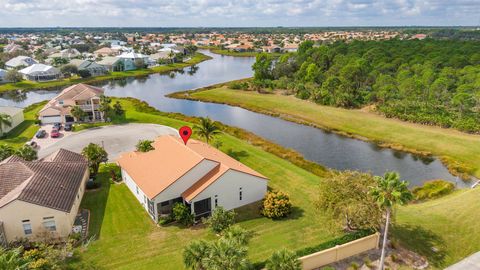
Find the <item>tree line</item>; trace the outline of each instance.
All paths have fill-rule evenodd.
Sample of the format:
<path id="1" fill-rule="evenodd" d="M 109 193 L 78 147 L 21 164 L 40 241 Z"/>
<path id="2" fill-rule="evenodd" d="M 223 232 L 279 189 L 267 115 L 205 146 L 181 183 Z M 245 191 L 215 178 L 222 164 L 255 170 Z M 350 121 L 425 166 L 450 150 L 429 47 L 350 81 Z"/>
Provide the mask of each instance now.
<path id="1" fill-rule="evenodd" d="M 354 41 L 350 43 L 340 42 L 318 46 L 310 41 L 303 42 L 296 53 L 285 54 L 276 60 L 267 54 L 259 54 L 252 68 L 255 72 L 253 84 L 264 89 L 282 89 L 302 99 L 309 99 L 319 104 L 347 108 L 358 108 L 370 105 L 375 105 L 376 110 L 386 115 L 408 121 L 454 128 L 464 131 L 478 133 L 480 128 L 480 43 L 471 41 L 425 39 L 425 40 Z"/>

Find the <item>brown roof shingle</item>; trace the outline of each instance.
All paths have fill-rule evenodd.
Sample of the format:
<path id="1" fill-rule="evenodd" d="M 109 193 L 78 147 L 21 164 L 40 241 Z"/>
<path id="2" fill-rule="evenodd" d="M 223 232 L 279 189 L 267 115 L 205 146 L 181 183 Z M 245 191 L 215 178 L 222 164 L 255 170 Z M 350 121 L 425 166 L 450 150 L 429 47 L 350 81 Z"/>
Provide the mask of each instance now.
<path id="1" fill-rule="evenodd" d="M 0 208 L 16 199 L 46 207 L 66 212 L 70 212 L 75 200 L 79 189 L 88 170 L 88 163 L 81 155 L 62 149 L 56 152 L 41 161 L 28 162 L 14 158 L 10 159 L 5 162 L 0 163 Z"/>

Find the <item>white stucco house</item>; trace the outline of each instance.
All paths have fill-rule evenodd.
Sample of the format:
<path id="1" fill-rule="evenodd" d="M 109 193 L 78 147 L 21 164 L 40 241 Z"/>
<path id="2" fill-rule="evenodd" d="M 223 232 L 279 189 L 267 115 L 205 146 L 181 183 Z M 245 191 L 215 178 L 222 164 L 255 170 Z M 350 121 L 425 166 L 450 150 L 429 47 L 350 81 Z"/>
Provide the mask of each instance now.
<path id="1" fill-rule="evenodd" d="M 1 131 L 0 133 L 6 133 L 10 131 L 16 127 L 24 121 L 24 117 L 23 110 L 24 109 L 16 107 L 0 106 L 0 114 L 5 114 L 10 116 L 11 126 L 9 126 L 2 124 Z"/>
<path id="2" fill-rule="evenodd" d="M 160 216 L 170 214 L 174 203 L 178 202 L 183 203 L 190 207 L 191 211 L 197 218 L 209 215 L 216 207 L 221 206 L 228 210 L 240 207 L 263 199 L 267 190 L 268 179 L 264 176 L 222 152 L 202 142 L 190 139 L 186 145 L 177 137 L 169 135 L 158 137 L 152 146 L 156 149 L 145 153 L 137 152 L 124 153 L 117 162 L 121 168 L 123 180 L 133 194 L 149 214 L 153 220 L 157 222 Z"/>

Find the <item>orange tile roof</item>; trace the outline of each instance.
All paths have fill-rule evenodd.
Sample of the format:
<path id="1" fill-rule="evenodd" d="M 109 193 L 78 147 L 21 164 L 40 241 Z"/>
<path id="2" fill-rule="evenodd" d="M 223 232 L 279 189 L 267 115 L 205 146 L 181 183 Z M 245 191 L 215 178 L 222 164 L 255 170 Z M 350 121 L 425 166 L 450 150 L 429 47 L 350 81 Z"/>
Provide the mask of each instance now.
<path id="1" fill-rule="evenodd" d="M 136 183 L 147 196 L 152 199 L 202 161 L 206 159 L 219 163 L 216 167 L 200 179 L 192 186 L 182 193 L 182 197 L 189 202 L 202 191 L 215 181 L 228 170 L 230 169 L 245 173 L 265 179 L 266 177 L 246 166 L 222 152 L 202 142 L 194 140 L 189 140 L 186 147 L 180 138 L 169 135 L 158 137 L 152 146 L 156 149 L 145 153 L 133 152 L 124 154 L 117 161 L 120 166 L 133 178 Z"/>

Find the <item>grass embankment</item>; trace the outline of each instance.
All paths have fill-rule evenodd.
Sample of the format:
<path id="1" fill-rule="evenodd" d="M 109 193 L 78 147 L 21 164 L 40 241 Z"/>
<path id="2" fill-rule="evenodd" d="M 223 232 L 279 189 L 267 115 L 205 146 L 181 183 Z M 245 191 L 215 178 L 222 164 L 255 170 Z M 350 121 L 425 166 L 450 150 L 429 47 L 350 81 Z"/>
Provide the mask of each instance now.
<path id="1" fill-rule="evenodd" d="M 24 121 L 12 130 L 7 133 L 5 137 L 0 139 L 0 144 L 7 144 L 17 148 L 21 146 L 33 138 L 33 137 L 38 130 L 39 126 L 35 124 L 36 116 L 38 112 L 46 103 L 46 101 L 38 103 L 29 106 L 24 109 Z"/>
<path id="2" fill-rule="evenodd" d="M 434 266 L 441 269 L 458 261 L 480 250 L 480 227 L 476 225 L 480 219 L 480 188 L 474 189 L 462 190 L 438 199 L 419 204 L 415 204 L 399 208 L 397 212 L 396 223 L 392 231 L 394 236 L 399 240 L 401 244 L 427 257 L 430 263 Z"/>
<path id="3" fill-rule="evenodd" d="M 212 58 L 208 56 L 197 52 L 191 59 L 183 63 L 177 63 L 160 66 L 144 69 L 119 72 L 112 72 L 106 75 L 87 78 L 81 78 L 77 76 L 60 80 L 44 82 L 34 82 L 25 80 L 17 83 L 12 83 L 0 84 L 0 92 L 22 89 L 26 90 L 31 89 L 40 89 L 64 86 L 80 83 L 90 83 L 114 79 L 130 77 L 144 76 L 155 73 L 160 73 L 169 72 L 200 63 L 201 62 Z"/>
<path id="4" fill-rule="evenodd" d="M 455 130 L 409 123 L 393 119 L 388 119 L 375 113 L 358 110 L 350 110 L 319 105 L 311 102 L 298 99 L 292 96 L 286 96 L 278 94 L 261 94 L 252 91 L 232 90 L 225 87 L 217 87 L 219 88 L 177 93 L 169 96 L 175 97 L 234 105 L 253 111 L 271 115 L 295 122 L 310 125 L 329 130 L 348 136 L 375 142 L 382 146 L 424 155 L 432 154 L 441 158 L 452 173 L 463 175 L 469 174 L 480 178 L 480 164 L 477 160 L 480 156 L 480 136 L 460 132 Z"/>
<path id="5" fill-rule="evenodd" d="M 99 239 L 91 244 L 87 252 L 80 255 L 81 260 L 73 265 L 83 269 L 93 266 L 97 266 L 106 269 L 183 269 L 182 248 L 193 239 L 214 239 L 214 235 L 204 228 L 184 229 L 174 226 L 156 227 L 125 185 L 109 185 L 107 180 L 108 174 L 104 173 L 103 188 L 98 191 L 87 192 L 81 205 L 92 211 L 90 233 L 98 235 Z M 329 217 L 315 210 L 313 202 L 316 195 L 315 189 L 321 178 L 298 167 L 287 161 L 224 132 L 218 139 L 223 143 L 221 151 L 234 150 L 240 161 L 270 178 L 269 186 L 289 193 L 295 208 L 291 216 L 286 220 L 273 221 L 260 216 L 258 210 L 254 207 L 240 211 L 239 225 L 256 233 L 249 247 L 250 258 L 255 262 L 262 261 L 270 256 L 272 252 L 282 247 L 297 250 L 316 245 L 342 235 L 341 231 L 326 226 L 329 222 Z M 137 104 L 122 98 L 122 104 L 127 112 L 125 121 L 162 124 L 178 128 L 184 125 L 192 125 L 191 123 L 156 114 L 140 112 L 135 110 Z"/>
<path id="6" fill-rule="evenodd" d="M 269 186 L 290 193 L 296 211 L 288 220 L 272 221 L 259 216 L 258 212 L 242 210 L 240 225 L 257 233 L 250 246 L 250 256 L 255 262 L 262 261 L 269 256 L 271 252 L 282 247 L 298 250 L 324 242 L 342 234 L 338 230 L 332 229 L 327 216 L 315 210 L 313 203 L 316 197 L 317 184 L 322 178 L 296 166 L 286 160 L 293 160 L 301 165 L 302 156 L 295 156 L 288 152 L 282 153 L 273 143 L 263 142 L 261 138 L 247 136 L 248 132 L 233 128 L 227 129 L 220 139 L 223 143 L 222 151 L 234 150 L 242 162 L 270 178 Z M 83 206 L 92 210 L 92 222 L 91 233 L 99 236 L 99 240 L 94 242 L 86 253 L 82 255 L 83 268 L 89 265 L 101 266 L 107 269 L 145 269 L 159 267 L 163 269 L 182 269 L 181 258 L 181 249 L 192 239 L 204 238 L 209 239 L 215 237 L 204 229 L 181 229 L 175 226 L 163 227 L 156 227 L 124 185 L 109 185 L 105 184 L 101 190 L 87 193 L 83 202 Z M 480 189 L 457 191 L 443 198 L 399 208 L 393 235 L 408 248 L 412 249 L 427 257 L 434 268 L 442 268 L 459 260 L 480 249 L 480 229 L 473 224 L 480 218 L 478 207 L 480 200 Z M 127 112 L 124 122 L 139 122 L 163 124 L 177 128 L 186 124 L 190 125 L 197 119 L 179 114 L 161 113 L 149 107 L 146 103 L 131 99 L 120 99 Z M 323 170 L 315 170 L 316 175 L 325 175 Z M 434 246 L 438 251 L 432 252 Z"/>

